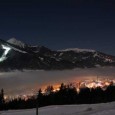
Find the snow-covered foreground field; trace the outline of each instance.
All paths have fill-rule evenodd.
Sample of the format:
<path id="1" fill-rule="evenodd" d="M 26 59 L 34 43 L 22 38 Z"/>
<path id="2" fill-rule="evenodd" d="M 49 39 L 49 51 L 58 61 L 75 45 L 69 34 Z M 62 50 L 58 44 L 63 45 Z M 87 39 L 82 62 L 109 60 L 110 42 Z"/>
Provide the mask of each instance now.
<path id="1" fill-rule="evenodd" d="M 55 106 L 51 106 L 39 108 L 39 115 L 115 115 L 115 102 L 111 102 L 113 103 L 106 103 L 98 104 L 94 104 L 88 105 L 90 104 L 78 105 L 67 105 Z M 16 110 L 6 111 L 0 112 L 0 115 L 36 115 L 35 109 L 31 109 L 29 110 Z"/>

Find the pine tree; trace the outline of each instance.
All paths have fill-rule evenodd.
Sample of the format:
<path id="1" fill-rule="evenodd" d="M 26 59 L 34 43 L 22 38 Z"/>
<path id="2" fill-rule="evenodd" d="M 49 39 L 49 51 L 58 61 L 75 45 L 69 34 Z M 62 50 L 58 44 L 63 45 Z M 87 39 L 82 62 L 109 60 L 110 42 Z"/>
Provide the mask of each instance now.
<path id="1" fill-rule="evenodd" d="M 4 101 L 5 103 L 4 98 L 4 91 L 5 90 L 1 89 L 0 96 L 0 109 L 3 109 Z"/>

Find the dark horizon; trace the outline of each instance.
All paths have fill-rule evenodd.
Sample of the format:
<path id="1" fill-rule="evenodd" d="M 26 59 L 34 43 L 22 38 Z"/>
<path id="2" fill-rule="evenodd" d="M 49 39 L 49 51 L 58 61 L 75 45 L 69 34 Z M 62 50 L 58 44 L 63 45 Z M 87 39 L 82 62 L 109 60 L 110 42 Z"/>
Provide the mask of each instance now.
<path id="1" fill-rule="evenodd" d="M 41 1 L 31 0 L 27 2 L 26 0 L 1 0 L 0 3 L 0 17 L 1 15 L 0 22 L 0 39 L 2 39 L 6 40 L 11 38 L 14 37 L 19 40 L 29 44 L 36 45 L 42 45 L 47 47 L 53 50 L 56 50 L 70 48 L 75 48 L 92 49 L 103 52 L 108 54 L 115 55 L 115 44 L 114 46 L 115 40 L 115 4 L 114 0 L 99 0 L 101 1 L 93 0 L 87 0 L 89 1 L 81 0 L 71 1 L 67 0 L 61 1 Z"/>

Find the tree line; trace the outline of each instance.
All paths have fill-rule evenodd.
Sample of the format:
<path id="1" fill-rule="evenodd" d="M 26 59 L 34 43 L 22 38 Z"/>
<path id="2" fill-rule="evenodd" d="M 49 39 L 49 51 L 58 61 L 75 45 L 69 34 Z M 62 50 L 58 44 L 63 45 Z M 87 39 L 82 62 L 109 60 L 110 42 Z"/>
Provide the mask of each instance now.
<path id="1" fill-rule="evenodd" d="M 80 89 L 80 92 L 77 91 L 76 87 L 73 86 L 69 84 L 70 85 L 66 85 L 62 83 L 59 88 L 60 89 L 54 92 L 54 90 L 53 86 L 49 86 L 45 89 L 45 93 L 42 93 L 42 91 L 40 88 L 36 96 L 32 96 L 32 97 L 27 99 L 27 100 L 21 98 L 17 98 L 10 100 L 7 103 L 4 99 L 4 91 L 5 90 L 1 89 L 0 96 L 0 110 L 17 109 L 24 109 L 35 108 L 37 104 L 40 107 L 51 105 L 55 105 L 72 104 L 89 104 L 100 103 L 104 103 L 108 102 L 115 101 L 115 86 L 111 84 L 112 85 L 108 86 L 105 90 L 103 90 L 99 87 L 90 89 L 86 87 Z"/>

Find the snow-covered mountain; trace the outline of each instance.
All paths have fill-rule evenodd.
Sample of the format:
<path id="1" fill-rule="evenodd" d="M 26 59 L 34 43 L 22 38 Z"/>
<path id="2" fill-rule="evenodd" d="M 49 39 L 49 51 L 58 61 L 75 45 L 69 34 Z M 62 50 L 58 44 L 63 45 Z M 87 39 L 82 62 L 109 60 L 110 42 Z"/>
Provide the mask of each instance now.
<path id="1" fill-rule="evenodd" d="M 0 70 L 4 71 L 8 70 L 17 69 L 23 70 L 21 69 L 36 69 L 53 70 L 55 69 L 60 70 L 65 69 L 82 68 L 88 67 L 107 66 L 115 66 L 115 56 L 108 55 L 101 52 L 100 52 L 93 50 L 73 48 L 63 50 L 55 51 L 50 50 L 50 49 L 43 46 L 32 46 L 24 43 L 20 41 L 13 38 L 7 41 L 1 40 L 0 41 L 0 51 L 1 55 L 0 62 Z"/>
<path id="2" fill-rule="evenodd" d="M 25 48 L 27 45 L 24 43 L 20 41 L 15 38 L 10 38 L 12 39 L 7 40 L 8 43 L 13 44 L 22 48 Z"/>

